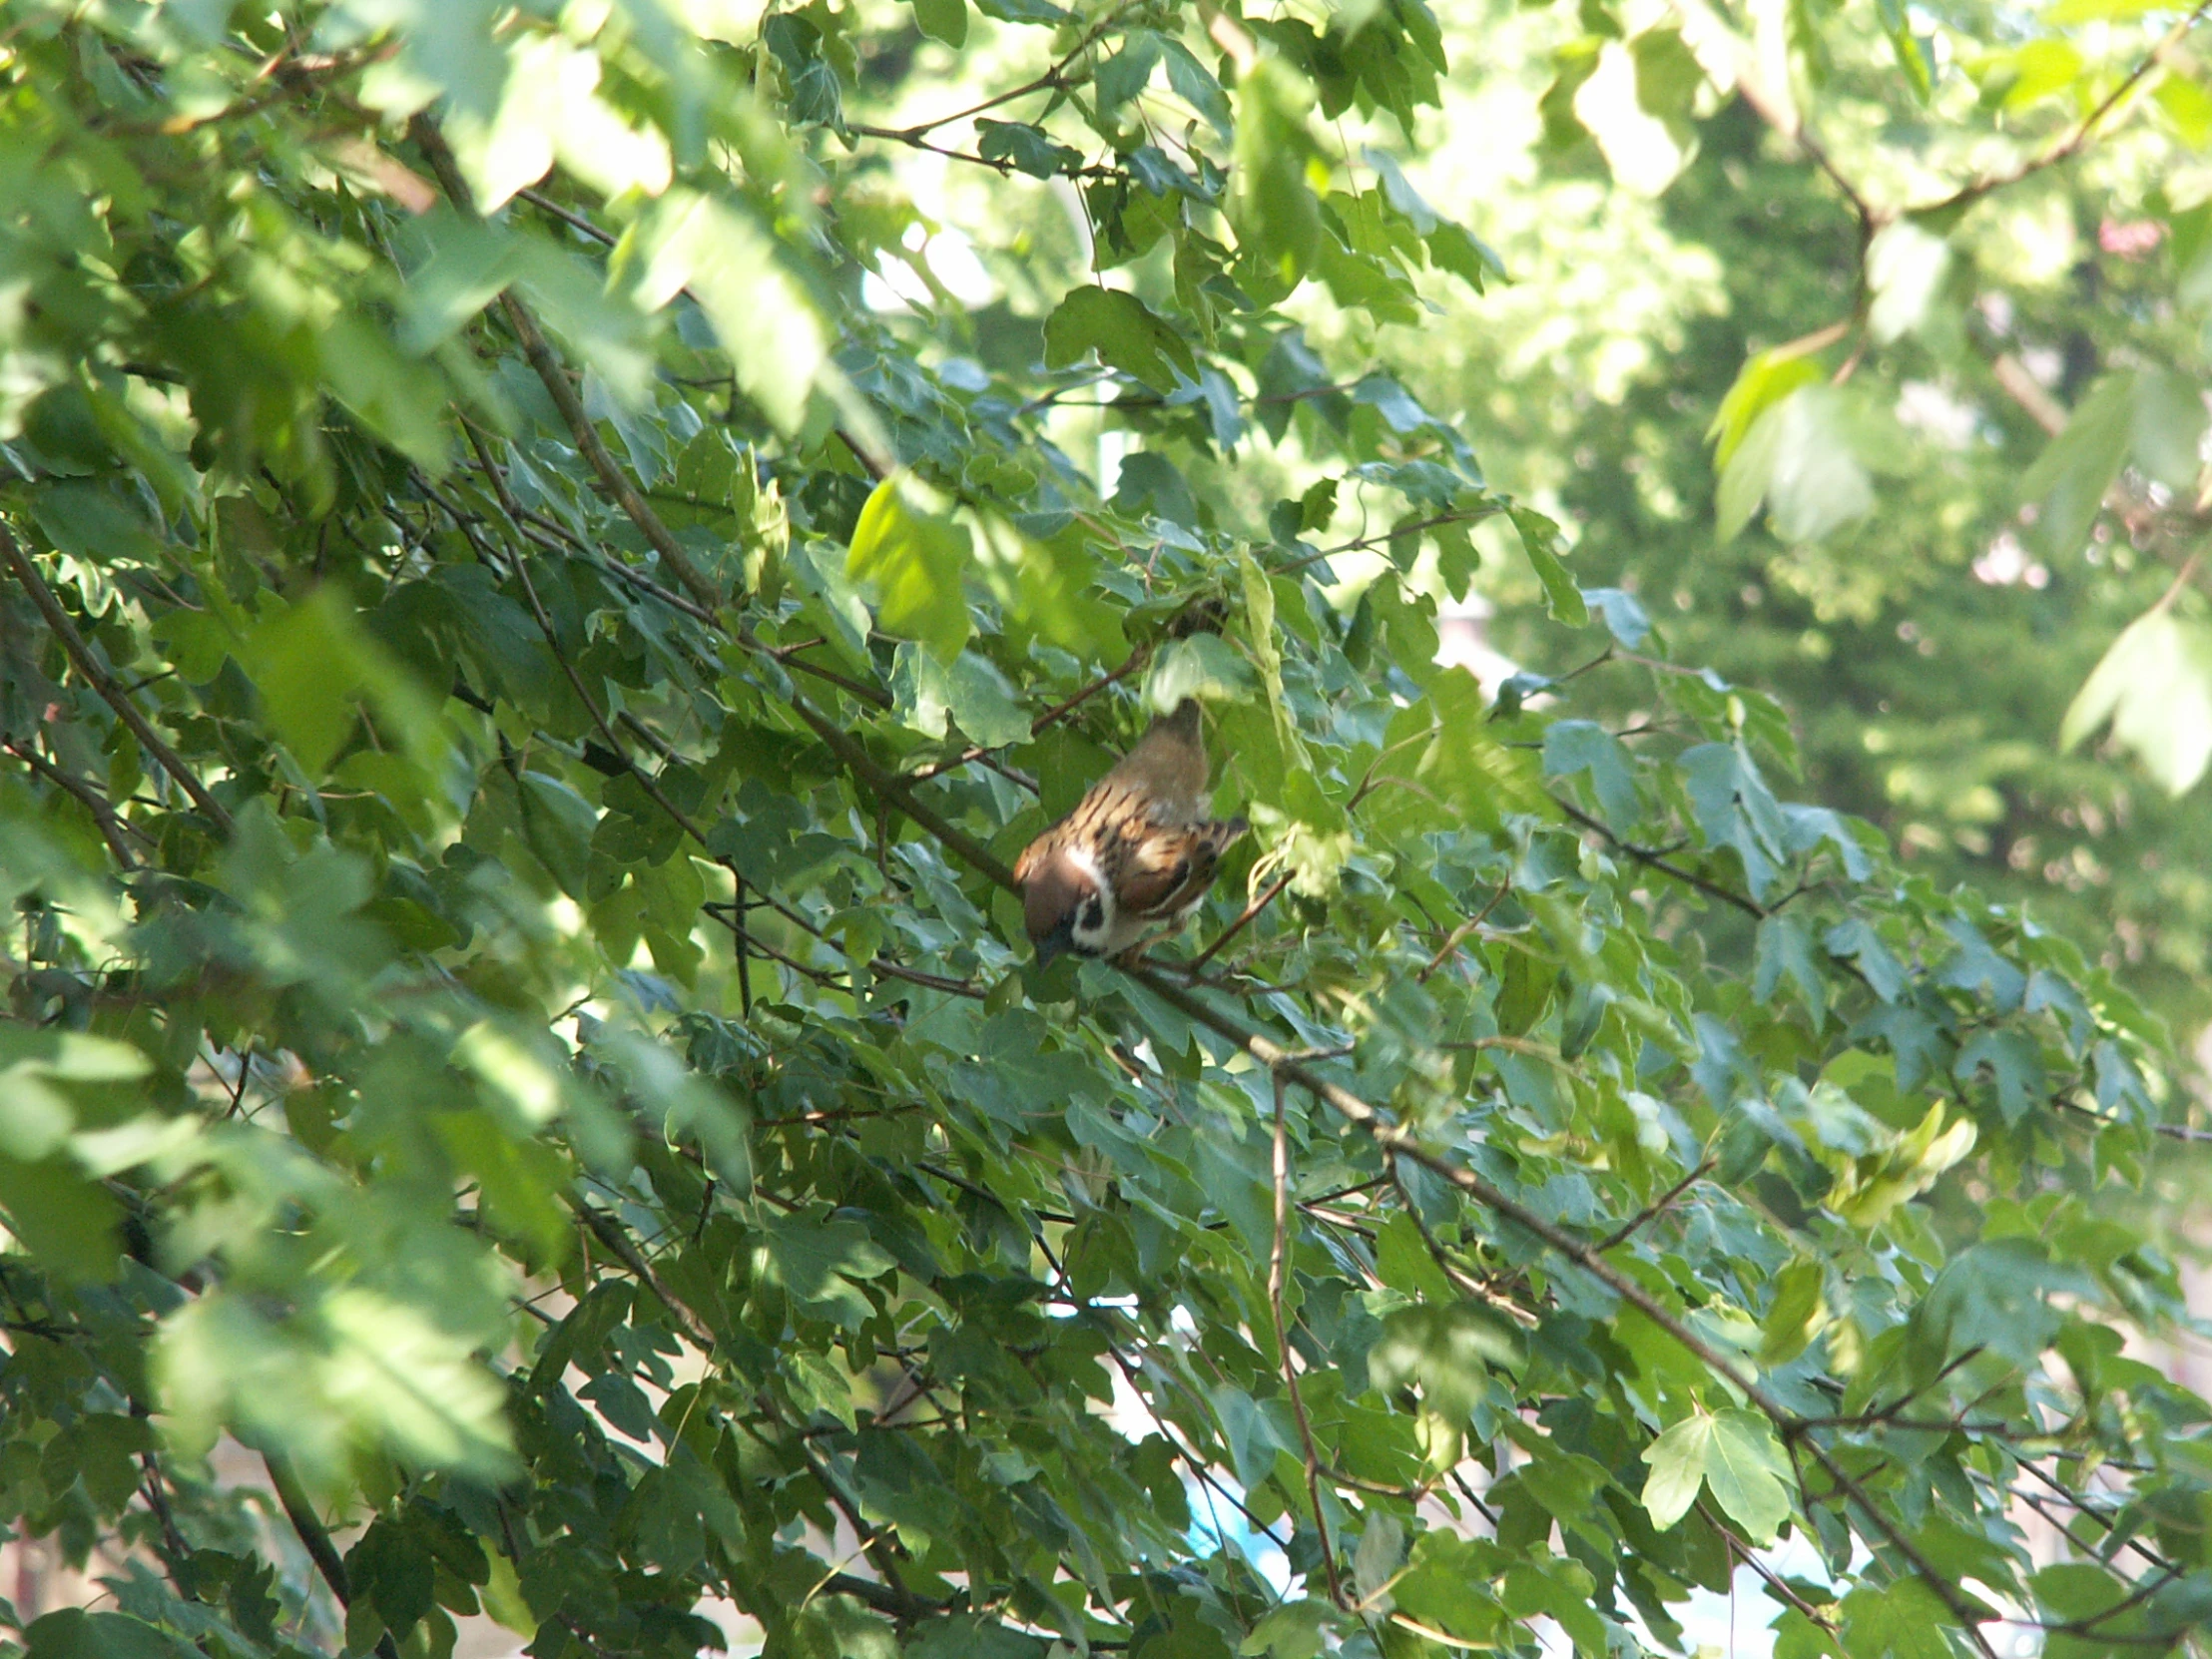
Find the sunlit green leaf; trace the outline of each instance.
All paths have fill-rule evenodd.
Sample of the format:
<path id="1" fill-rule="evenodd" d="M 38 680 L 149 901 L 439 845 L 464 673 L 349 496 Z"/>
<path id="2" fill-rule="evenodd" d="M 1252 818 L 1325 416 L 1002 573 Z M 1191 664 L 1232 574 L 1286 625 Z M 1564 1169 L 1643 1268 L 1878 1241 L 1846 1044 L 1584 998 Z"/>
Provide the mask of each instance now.
<path id="1" fill-rule="evenodd" d="M 852 537 L 844 569 L 854 580 L 872 585 L 877 598 L 879 619 L 885 630 L 928 644 L 942 662 L 953 657 L 968 636 L 971 624 L 961 580 L 974 555 L 968 529 L 931 507 L 920 487 L 903 475 L 893 475 L 871 492 Z"/>
<path id="2" fill-rule="evenodd" d="M 2193 787 L 2212 763 L 2212 634 L 2160 607 L 2139 618 L 2115 640 L 2070 705 L 2058 735 L 2061 748 L 2071 748 L 2110 721 L 2114 741 L 2134 754 L 2159 785 L 2176 796 Z"/>
<path id="3" fill-rule="evenodd" d="M 1163 390 L 1173 386 L 1178 371 L 1188 377 L 1196 372 L 1195 358 L 1181 335 L 1133 294 L 1103 287 L 1083 286 L 1072 290 L 1045 322 L 1045 351 L 1047 364 L 1061 366 L 1079 361 L 1088 352 L 1096 350 L 1101 361 Z"/>

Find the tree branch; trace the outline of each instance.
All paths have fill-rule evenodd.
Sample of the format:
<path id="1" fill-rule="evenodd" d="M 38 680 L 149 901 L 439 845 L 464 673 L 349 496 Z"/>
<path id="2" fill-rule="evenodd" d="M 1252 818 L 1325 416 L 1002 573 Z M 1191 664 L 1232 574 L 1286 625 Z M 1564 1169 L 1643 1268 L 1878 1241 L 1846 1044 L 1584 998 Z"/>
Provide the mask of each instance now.
<path id="1" fill-rule="evenodd" d="M 1010 869 L 985 846 L 918 800 L 904 782 L 877 764 L 854 737 L 832 724 L 795 691 L 790 700 L 790 707 L 859 782 L 863 783 L 876 796 L 926 830 L 946 847 L 995 884 L 1011 892 L 1019 892 Z"/>
<path id="2" fill-rule="evenodd" d="M 1282 876 L 1257 898 L 1251 901 L 1240 915 L 1194 958 L 1182 965 L 1185 972 L 1194 977 L 1216 954 L 1280 896 L 1296 877 L 1294 872 Z"/>
<path id="3" fill-rule="evenodd" d="M 1408 1126 L 1392 1123 L 1366 1100 L 1324 1077 L 1271 1040 L 1249 1031 L 1143 966 L 1128 965 L 1122 970 L 1172 1007 L 1326 1103 L 1386 1151 L 1414 1162 L 1541 1242 L 1644 1316 L 1755 1406 L 1789 1442 L 1800 1443 L 1882 1537 L 1942 1602 L 1986 1659 L 1997 1658 L 1979 1629 L 1980 1615 L 1968 1600 L 1791 1412 L 1734 1360 L 1703 1339 L 1640 1284 L 1604 1259 L 1599 1252 L 1473 1172 L 1420 1144 Z"/>
<path id="4" fill-rule="evenodd" d="M 282 1452 L 263 1451 L 263 1460 L 282 1509 L 308 1555 L 341 1607 L 349 1611 L 353 1602 L 345 1568 L 288 1459 Z M 379 1634 L 375 1650 L 380 1659 L 398 1659 L 398 1650 L 388 1629 Z"/>
<path id="5" fill-rule="evenodd" d="M 509 289 L 500 294 L 500 303 L 528 361 L 570 429 L 580 452 L 601 484 L 694 599 L 711 612 L 719 612 L 726 597 L 707 579 L 608 451 L 579 396 L 527 306 Z M 427 117 L 416 116 L 410 128 L 442 187 L 457 209 L 473 218 L 475 213 L 472 197 L 438 129 Z"/>
<path id="6" fill-rule="evenodd" d="M 2036 156 L 2022 161 L 2011 168 L 1974 180 L 1936 202 L 1907 210 L 1909 214 L 1937 214 L 1961 209 L 1991 194 L 2070 159 L 2094 139 L 2105 120 L 2117 109 L 2212 10 L 2212 0 L 2201 0 L 2175 23 L 2103 100 L 2079 120 L 2068 134 Z"/>
<path id="7" fill-rule="evenodd" d="M 1554 803 L 1570 819 L 1605 837 L 1611 845 L 1635 861 L 1733 906 L 1762 920 L 1771 913 L 1768 907 L 1745 895 L 1671 862 L 1655 850 L 1630 842 L 1598 819 L 1557 795 L 1552 796 Z"/>
<path id="8" fill-rule="evenodd" d="M 77 672 L 126 724 L 147 754 L 180 785 L 199 811 L 226 835 L 236 828 L 231 815 L 137 709 L 117 681 L 96 658 L 84 638 L 6 524 L 0 522 L 0 553 L 60 643 Z"/>
<path id="9" fill-rule="evenodd" d="M 118 863 L 127 870 L 138 867 L 138 858 L 125 838 L 125 830 L 148 840 L 143 830 L 122 818 L 109 801 L 94 788 L 45 761 L 26 746 L 13 741 L 0 741 L 0 748 L 20 760 L 36 774 L 76 800 L 92 818 Z"/>
<path id="10" fill-rule="evenodd" d="M 1719 44 L 1731 57 L 1737 92 L 1754 113 L 1828 176 L 1850 205 L 1859 222 L 1863 245 L 1886 220 L 1810 131 L 1786 88 L 1770 86 L 1758 67 L 1753 49 L 1703 0 L 1670 0 L 1671 6 L 1685 26 L 1685 33 L 1706 37 Z"/>

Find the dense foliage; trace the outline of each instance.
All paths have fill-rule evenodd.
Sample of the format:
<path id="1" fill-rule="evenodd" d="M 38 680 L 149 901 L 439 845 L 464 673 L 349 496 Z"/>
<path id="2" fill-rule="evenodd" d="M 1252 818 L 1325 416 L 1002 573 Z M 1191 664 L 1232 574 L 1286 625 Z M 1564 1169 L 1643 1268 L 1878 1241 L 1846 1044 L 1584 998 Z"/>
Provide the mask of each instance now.
<path id="1" fill-rule="evenodd" d="M 1438 129 L 1484 139 L 1445 145 L 1415 173 L 1433 201 L 1472 202 L 1516 283 L 1424 330 L 1407 382 L 1431 406 L 1464 407 L 1487 473 L 1571 527 L 1580 579 L 1634 586 L 1683 656 L 1781 696 L 1799 729 L 1810 792 L 1882 825 L 1913 868 L 2034 905 L 2188 1034 L 2212 1018 L 2212 815 L 2205 810 L 2206 571 L 2175 586 L 2205 530 L 2196 470 L 2207 363 L 2203 46 L 2167 12 L 2131 29 L 2063 7 L 2038 31 L 2015 8 L 1945 5 L 1913 10 L 1910 24 L 1941 69 L 1929 87 L 1899 70 L 1898 8 L 1816 9 L 1818 34 L 1796 33 L 1788 78 L 1768 53 L 1762 96 L 1718 102 L 1695 78 L 1638 77 L 1635 98 L 1581 89 L 1592 64 L 1662 58 L 1673 16 L 1646 10 L 1617 38 L 1590 8 L 1490 9 L 1466 20 Z M 1503 641 L 1527 663 L 1571 667 L 1575 646 L 1520 628 L 1508 610 Z M 1580 693 L 1619 718 L 1634 712 L 1638 690 L 1601 681 Z M 1839 180 L 1783 135 L 1801 121 Z M 1683 9 L 1701 62 L 1728 62 Z M 2109 651 L 2100 696 L 2067 713 Z M 1511 592 L 1507 560 L 1484 573 L 1492 594 Z M 1768 510 L 1726 532 L 1769 482 Z M 1739 381 L 1729 427 L 1712 424 Z"/>
<path id="2" fill-rule="evenodd" d="M 1497 259 L 1407 178 L 1449 63 L 1420 0 L 1300 15 L 1009 0 L 774 9 L 386 0 L 238 12 L 12 0 L 3 37 L 0 875 L 12 905 L 0 1118 L 0 1504 L 18 1528 L 118 1558 L 113 1604 L 16 1623 L 29 1655 L 441 1654 L 479 1613 L 553 1654 L 686 1655 L 724 1640 L 702 1606 L 734 1604 L 773 1654 L 1215 1656 L 1670 1649 L 1686 1597 L 1753 1572 L 1785 1655 L 1987 1654 L 2025 1632 L 2074 1659 L 2196 1645 L 2212 1606 L 2212 1431 L 2203 1402 L 2122 1350 L 2180 1314 L 2177 1277 L 2125 1204 L 2180 1104 L 2158 1024 L 2066 937 L 1898 862 L 1878 830 L 1794 791 L 1798 747 L 1781 704 L 1679 657 L 1629 585 L 1577 584 L 1553 521 L 1486 481 L 1467 433 L 1378 362 L 1368 332 L 1492 303 Z M 1185 694 L 1206 700 L 1222 795 L 1257 830 L 1193 939 L 1130 963 L 1030 962 L 1006 865 L 1143 725 Z M 1730 401 L 1724 511 L 1826 533 L 1786 456 L 1821 387 L 1769 362 Z M 1437 657 L 1436 599 L 1482 572 L 1540 595 L 1561 671 L 1485 693 Z M 1642 19 L 1627 84 L 1695 106 L 1738 82 Z M 919 166 L 972 177 L 986 205 L 957 233 L 913 201 Z M 212 1474 L 223 1433 L 265 1459 L 275 1499 Z M 1598 111 L 1620 60 L 1586 50 Z"/>

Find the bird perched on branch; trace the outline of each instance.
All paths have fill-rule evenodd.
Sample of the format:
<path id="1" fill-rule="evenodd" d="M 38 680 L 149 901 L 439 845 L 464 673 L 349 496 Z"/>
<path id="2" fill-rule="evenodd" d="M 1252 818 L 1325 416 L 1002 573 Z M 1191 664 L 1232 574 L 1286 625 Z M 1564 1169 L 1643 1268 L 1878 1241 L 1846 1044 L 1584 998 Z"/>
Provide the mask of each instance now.
<path id="1" fill-rule="evenodd" d="M 1068 951 L 1085 956 L 1116 955 L 1132 949 L 1152 930 L 1179 928 L 1195 910 L 1213 880 L 1221 853 L 1249 827 L 1242 817 L 1221 821 L 1207 818 L 1209 779 L 1197 701 L 1185 698 L 1171 714 L 1155 720 L 1132 750 L 1087 792 L 1073 812 L 1043 831 L 1022 853 L 1013 871 L 1023 890 L 1026 929 L 1041 965 Z"/>

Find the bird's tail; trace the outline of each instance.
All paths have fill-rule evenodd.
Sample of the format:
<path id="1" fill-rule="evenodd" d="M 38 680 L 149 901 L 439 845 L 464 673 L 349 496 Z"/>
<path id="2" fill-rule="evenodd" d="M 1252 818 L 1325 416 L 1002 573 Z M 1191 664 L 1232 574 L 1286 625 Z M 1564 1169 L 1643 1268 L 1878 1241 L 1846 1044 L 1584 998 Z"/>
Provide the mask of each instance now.
<path id="1" fill-rule="evenodd" d="M 1193 827 L 1192 833 L 1210 873 L 1211 865 L 1241 836 L 1249 830 L 1249 823 L 1242 815 L 1230 819 L 1205 821 Z"/>

